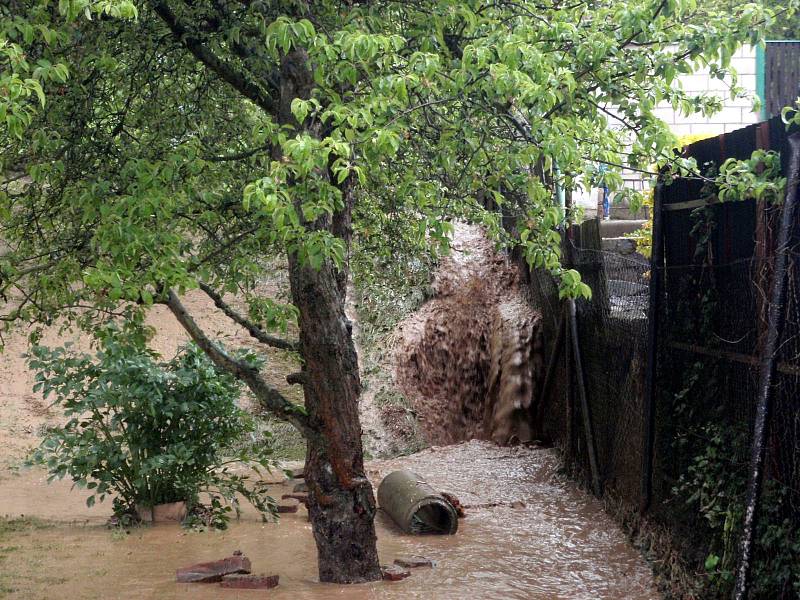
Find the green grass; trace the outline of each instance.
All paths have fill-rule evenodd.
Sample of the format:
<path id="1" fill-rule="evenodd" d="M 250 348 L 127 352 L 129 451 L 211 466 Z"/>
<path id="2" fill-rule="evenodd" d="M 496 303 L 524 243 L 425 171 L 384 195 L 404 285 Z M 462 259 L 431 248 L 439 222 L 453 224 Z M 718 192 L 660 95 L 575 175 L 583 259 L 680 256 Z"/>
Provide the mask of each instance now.
<path id="1" fill-rule="evenodd" d="M 47 521 L 33 517 L 16 517 L 0 516 L 0 545 L 0 565 L 5 562 L 8 557 L 17 552 L 25 551 L 22 547 L 15 545 L 4 545 L 4 543 L 21 536 L 26 536 L 35 531 L 51 528 L 53 524 Z M 20 590 L 14 583 L 13 576 L 0 566 L 0 598 Z"/>
<path id="2" fill-rule="evenodd" d="M 52 523 L 48 521 L 34 517 L 14 517 L 4 516 L 0 518 L 0 542 L 12 534 L 18 533 L 22 533 L 54 527 Z"/>

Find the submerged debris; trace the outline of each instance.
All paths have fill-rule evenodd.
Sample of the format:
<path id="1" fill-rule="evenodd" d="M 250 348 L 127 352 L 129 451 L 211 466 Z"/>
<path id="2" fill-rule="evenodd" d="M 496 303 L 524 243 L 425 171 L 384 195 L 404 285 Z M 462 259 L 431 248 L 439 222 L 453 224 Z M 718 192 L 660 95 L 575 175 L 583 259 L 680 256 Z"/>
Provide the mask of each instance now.
<path id="1" fill-rule="evenodd" d="M 279 575 L 269 575 L 271 576 L 259 575 L 238 574 L 225 576 L 220 583 L 220 587 L 226 588 L 245 589 L 270 589 L 278 586 L 279 582 Z"/>
<path id="2" fill-rule="evenodd" d="M 242 554 L 241 550 L 235 550 L 232 556 L 215 561 L 200 563 L 176 570 L 176 582 L 181 583 L 219 583 L 222 588 L 250 589 L 267 589 L 277 587 L 279 579 L 279 575 L 251 575 L 251 561 Z M 278 507 L 280 512 L 282 507 Z"/>
<path id="3" fill-rule="evenodd" d="M 433 568 L 436 564 L 434 560 L 420 556 L 413 556 L 406 558 L 399 558 L 395 559 L 394 564 L 400 567 L 408 569 L 412 568 L 427 567 Z"/>
<path id="4" fill-rule="evenodd" d="M 450 503 L 456 511 L 458 518 L 464 518 L 466 515 L 465 508 L 460 501 L 455 495 L 448 492 L 441 492 L 442 497 Z"/>
<path id="5" fill-rule="evenodd" d="M 455 508 L 419 475 L 410 471 L 400 470 L 391 473 L 384 478 L 378 489 L 378 499 L 381 509 L 387 513 L 404 532 L 412 534 L 456 534 L 458 527 L 458 517 Z"/>
<path id="6" fill-rule="evenodd" d="M 249 559 L 241 554 L 215 561 L 195 564 L 190 566 L 181 568 L 176 571 L 176 581 L 180 583 L 212 583 L 222 581 L 223 577 L 227 575 L 240 574 L 249 574 L 251 571 L 251 563 Z"/>
<path id="7" fill-rule="evenodd" d="M 281 500 L 294 499 L 301 503 L 308 508 L 308 494 L 284 494 L 281 496 Z"/>
<path id="8" fill-rule="evenodd" d="M 411 574 L 409 570 L 401 568 L 400 566 L 394 565 L 387 566 L 381 566 L 382 578 L 388 581 L 398 581 L 406 578 L 410 576 Z"/>

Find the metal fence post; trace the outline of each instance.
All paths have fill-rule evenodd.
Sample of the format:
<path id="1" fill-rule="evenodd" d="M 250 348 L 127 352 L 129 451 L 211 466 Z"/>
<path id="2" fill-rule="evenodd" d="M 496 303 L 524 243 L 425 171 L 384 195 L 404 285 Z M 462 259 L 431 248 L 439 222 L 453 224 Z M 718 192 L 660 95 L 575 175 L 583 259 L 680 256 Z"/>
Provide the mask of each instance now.
<path id="1" fill-rule="evenodd" d="M 575 299 L 569 298 L 567 302 L 567 313 L 569 320 L 571 345 L 576 387 L 578 392 L 580 404 L 582 422 L 589 461 L 593 493 L 599 499 L 602 495 L 602 489 L 597 458 L 597 454 L 590 408 L 587 395 L 584 370 L 582 361 L 577 320 Z"/>
<path id="2" fill-rule="evenodd" d="M 646 348 L 647 356 L 645 379 L 645 389 L 643 401 L 643 440 L 640 513 L 649 510 L 652 498 L 653 461 L 654 457 L 656 380 L 658 340 L 658 322 L 662 293 L 662 283 L 664 263 L 663 218 L 662 206 L 664 190 L 664 183 L 659 179 L 654 192 L 652 240 L 648 313 L 647 340 Z"/>
<path id="3" fill-rule="evenodd" d="M 740 552 L 734 596 L 735 600 L 745 600 L 748 594 L 754 535 L 763 477 L 763 465 L 765 458 L 767 428 L 769 424 L 771 398 L 773 394 L 772 386 L 776 365 L 776 353 L 784 325 L 788 275 L 787 268 L 793 228 L 796 220 L 798 184 L 800 180 L 800 132 L 789 136 L 790 155 L 787 190 L 775 253 L 773 281 L 768 314 L 767 335 L 759 363 L 759 378 L 756 415 L 751 453 L 746 507 L 740 543 Z"/>

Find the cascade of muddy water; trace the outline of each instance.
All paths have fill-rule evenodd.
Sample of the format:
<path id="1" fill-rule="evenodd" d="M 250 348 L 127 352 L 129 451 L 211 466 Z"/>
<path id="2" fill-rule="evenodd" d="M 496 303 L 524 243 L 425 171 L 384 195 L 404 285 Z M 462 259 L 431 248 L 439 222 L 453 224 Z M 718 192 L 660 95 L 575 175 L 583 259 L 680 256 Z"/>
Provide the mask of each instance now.
<path id="1" fill-rule="evenodd" d="M 499 444 L 507 444 L 519 441 L 530 441 L 532 437 L 530 410 L 534 394 L 534 385 L 543 368 L 541 340 L 541 315 L 530 310 L 521 298 L 511 297 L 495 305 L 489 341 L 490 355 L 488 386 L 484 407 L 483 434 Z"/>
<path id="2" fill-rule="evenodd" d="M 537 379 L 542 373 L 541 316 L 530 308 L 520 296 L 517 271 L 504 257 L 497 253 L 477 226 L 456 224 L 452 255 L 443 259 L 435 274 L 433 285 L 434 297 L 399 327 L 401 344 L 396 357 L 396 382 L 411 400 L 430 443 L 449 443 L 476 438 L 490 439 L 501 444 L 531 441 L 530 407 Z"/>

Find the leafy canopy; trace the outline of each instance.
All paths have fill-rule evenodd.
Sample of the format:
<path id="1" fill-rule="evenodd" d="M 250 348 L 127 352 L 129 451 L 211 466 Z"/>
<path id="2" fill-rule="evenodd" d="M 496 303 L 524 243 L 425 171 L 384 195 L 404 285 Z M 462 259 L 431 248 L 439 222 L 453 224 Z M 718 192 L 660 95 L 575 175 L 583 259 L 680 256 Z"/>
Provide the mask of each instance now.
<path id="1" fill-rule="evenodd" d="M 384 263 L 397 253 L 407 258 L 445 248 L 452 218 L 481 222 L 500 243 L 520 246 L 531 265 L 560 274 L 563 295 L 589 295 L 576 273 L 561 268 L 557 227 L 565 218 L 555 200 L 557 189 L 573 189 L 602 163 L 609 188 L 621 187 L 621 166 L 645 170 L 652 164 L 672 161 L 676 140 L 652 111 L 664 100 L 685 113 L 718 111 L 720 98 L 686 96 L 676 78 L 702 65 L 721 78 L 730 70 L 730 59 L 741 43 L 758 43 L 774 11 L 756 3 L 699 3 L 693 0 L 518 1 L 315 2 L 252 0 L 9 0 L 0 7 L 0 151 L 0 237 L 8 246 L 0 259 L 0 289 L 9 304 L 3 320 L 48 321 L 55 314 L 89 321 L 100 312 L 149 306 L 167 289 L 186 290 L 205 282 L 216 290 L 252 293 L 268 257 L 287 252 L 305 264 L 347 267 L 348 236 L 325 224 L 345 210 L 348 191 L 355 189 L 354 250 Z M 279 328 L 293 317 L 290 308 L 260 304 L 259 320 Z M 287 86 L 306 76 L 312 78 L 311 93 L 295 95 Z M 504 220 L 516 224 L 514 237 L 502 227 Z"/>

